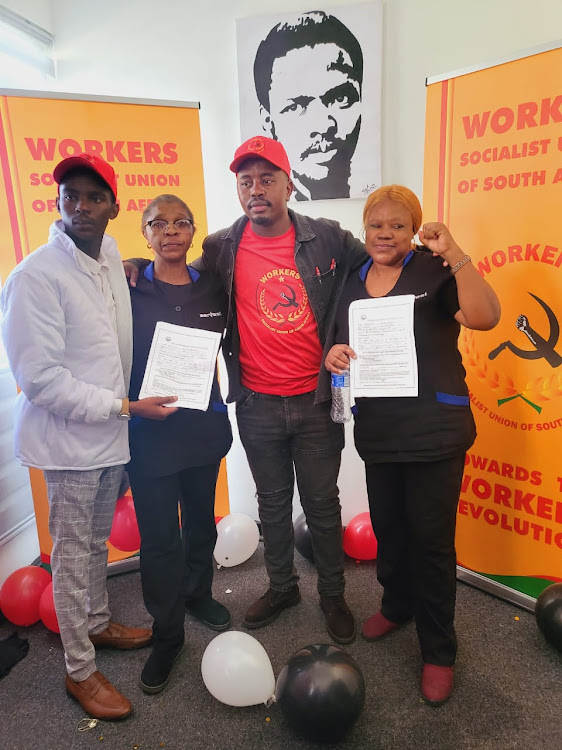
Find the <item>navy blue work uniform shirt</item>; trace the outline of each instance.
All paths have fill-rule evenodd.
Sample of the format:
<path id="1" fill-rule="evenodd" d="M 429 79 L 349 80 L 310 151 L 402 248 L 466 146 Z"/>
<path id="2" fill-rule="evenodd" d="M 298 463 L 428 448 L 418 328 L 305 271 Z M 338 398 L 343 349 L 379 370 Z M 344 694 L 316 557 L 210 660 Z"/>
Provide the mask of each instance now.
<path id="1" fill-rule="evenodd" d="M 475 440 L 475 426 L 469 403 L 469 394 L 465 379 L 465 372 L 457 345 L 460 327 L 454 316 L 459 309 L 456 282 L 449 269 L 442 266 L 442 260 L 425 251 L 414 251 L 405 258 L 401 273 L 393 289 L 385 296 L 414 295 L 414 330 L 419 380 L 417 397 L 375 398 L 357 398 L 354 431 L 355 444 L 359 454 L 366 464 L 389 462 L 442 460 L 467 450 Z M 371 298 L 364 284 L 373 260 L 369 259 L 361 269 L 350 276 L 343 291 L 336 315 L 336 343 L 349 343 L 349 306 L 353 301 Z"/>
<path id="2" fill-rule="evenodd" d="M 221 396 L 216 370 L 207 412 L 183 407 L 163 421 L 135 417 L 130 420 L 129 431 L 131 461 L 136 471 L 149 476 L 166 476 L 192 467 L 218 463 L 227 453 L 233 439 L 226 406 Z M 157 321 L 222 333 L 225 326 L 228 298 L 218 277 L 205 271 L 198 272 L 188 265 L 188 272 L 192 282 L 184 285 L 172 285 L 154 278 L 154 264 L 150 263 L 139 277 L 136 288 L 130 288 L 133 319 L 133 361 L 129 399 L 137 401 L 143 378 L 155 328 Z"/>

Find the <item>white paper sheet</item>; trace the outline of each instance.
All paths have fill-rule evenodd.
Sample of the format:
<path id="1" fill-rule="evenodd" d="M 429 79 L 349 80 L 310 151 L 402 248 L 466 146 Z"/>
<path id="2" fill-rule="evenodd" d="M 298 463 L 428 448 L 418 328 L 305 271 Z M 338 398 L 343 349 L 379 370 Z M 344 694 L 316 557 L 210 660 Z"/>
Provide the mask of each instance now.
<path id="1" fill-rule="evenodd" d="M 156 325 L 141 389 L 139 395 L 139 399 L 154 396 L 178 396 L 178 400 L 169 406 L 196 409 L 205 411 L 208 407 L 221 337 L 220 333 L 175 325 L 159 321 Z"/>
<path id="2" fill-rule="evenodd" d="M 357 300 L 350 305 L 349 316 L 350 345 L 357 355 L 357 359 L 350 361 L 351 392 L 353 397 L 414 397 L 418 395 L 418 374 L 413 322 L 415 295 L 402 295 L 398 296 L 375 298 L 367 300 Z"/>

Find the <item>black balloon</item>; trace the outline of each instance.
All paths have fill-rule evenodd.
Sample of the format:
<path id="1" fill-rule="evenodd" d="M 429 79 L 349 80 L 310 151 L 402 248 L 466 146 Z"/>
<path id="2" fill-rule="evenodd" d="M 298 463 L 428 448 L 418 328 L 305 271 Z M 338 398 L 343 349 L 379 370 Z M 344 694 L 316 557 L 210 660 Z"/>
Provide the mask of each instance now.
<path id="1" fill-rule="evenodd" d="M 340 648 L 329 644 L 319 644 L 304 647 L 292 656 L 282 670 L 277 680 L 275 694 L 276 700 L 290 725 L 299 733 L 310 740 L 324 742 L 335 742 L 342 738 L 358 719 L 364 706 L 365 698 L 365 687 L 362 673 L 353 658 Z"/>
<path id="2" fill-rule="evenodd" d="M 556 583 L 545 588 L 537 599 L 535 609 L 535 614 L 538 627 L 541 632 L 549 643 L 562 653 L 562 583 Z"/>
<path id="3" fill-rule="evenodd" d="M 305 515 L 301 514 L 294 522 L 294 543 L 296 548 L 304 557 L 314 563 L 314 555 L 311 536 L 306 520 Z"/>

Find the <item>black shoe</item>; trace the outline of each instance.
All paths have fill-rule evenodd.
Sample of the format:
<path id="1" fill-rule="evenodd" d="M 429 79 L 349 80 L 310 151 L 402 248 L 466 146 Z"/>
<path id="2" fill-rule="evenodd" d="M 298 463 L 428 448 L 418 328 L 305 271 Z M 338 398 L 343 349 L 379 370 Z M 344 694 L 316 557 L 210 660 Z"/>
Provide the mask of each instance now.
<path id="1" fill-rule="evenodd" d="M 355 624 L 353 616 L 346 602 L 343 594 L 331 595 L 320 595 L 320 605 L 325 614 L 328 633 L 336 642 L 344 644 L 352 642 L 355 637 Z"/>
<path id="2" fill-rule="evenodd" d="M 231 624 L 231 616 L 229 610 L 219 602 L 211 598 L 212 599 L 197 600 L 186 603 L 186 610 L 205 625 L 211 629 L 217 631 L 222 631 L 228 629 Z"/>
<path id="3" fill-rule="evenodd" d="M 301 601 L 300 588 L 296 585 L 289 590 L 280 592 L 269 588 L 264 595 L 250 606 L 244 617 L 243 624 L 246 628 L 253 629 L 268 625 L 276 619 L 283 609 L 296 605 Z"/>
<path id="4" fill-rule="evenodd" d="M 150 694 L 154 694 L 163 690 L 166 686 L 170 678 L 172 667 L 182 651 L 183 645 L 183 641 L 179 646 L 168 648 L 160 648 L 154 647 L 146 662 L 141 674 L 141 686 L 144 692 Z"/>

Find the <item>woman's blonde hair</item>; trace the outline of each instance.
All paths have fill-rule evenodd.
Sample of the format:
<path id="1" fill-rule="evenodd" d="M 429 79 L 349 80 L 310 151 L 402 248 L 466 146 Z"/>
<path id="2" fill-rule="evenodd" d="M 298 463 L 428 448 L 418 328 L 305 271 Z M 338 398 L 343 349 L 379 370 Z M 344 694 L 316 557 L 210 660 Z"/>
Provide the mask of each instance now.
<path id="1" fill-rule="evenodd" d="M 388 199 L 395 201 L 401 204 L 410 212 L 413 222 L 413 234 L 416 234 L 420 227 L 422 222 L 422 210 L 421 205 L 416 195 L 408 188 L 404 186 L 394 184 L 392 185 L 382 186 L 369 195 L 365 204 L 363 212 L 363 226 L 366 231 L 369 214 L 373 207 Z"/>

